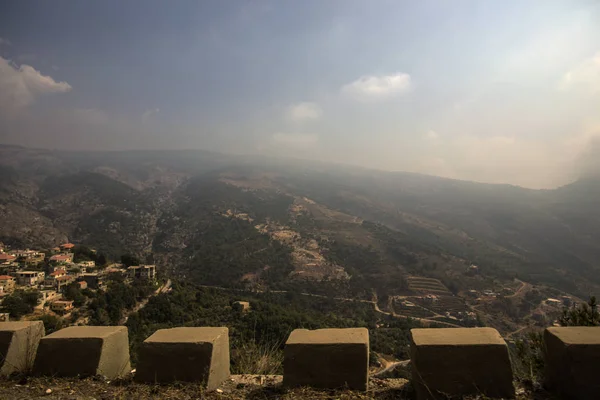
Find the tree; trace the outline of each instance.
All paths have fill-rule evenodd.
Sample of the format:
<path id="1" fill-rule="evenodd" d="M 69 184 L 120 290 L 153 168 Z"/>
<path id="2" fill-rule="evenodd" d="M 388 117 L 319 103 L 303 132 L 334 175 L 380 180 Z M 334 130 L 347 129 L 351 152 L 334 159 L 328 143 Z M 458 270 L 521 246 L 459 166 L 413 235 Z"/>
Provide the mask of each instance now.
<path id="1" fill-rule="evenodd" d="M 63 328 L 64 323 L 63 319 L 51 314 L 46 314 L 36 319 L 44 322 L 45 333 L 48 334 L 59 330 Z"/>
<path id="2" fill-rule="evenodd" d="M 32 313 L 35 306 L 37 305 L 40 294 L 38 291 L 28 291 L 18 290 L 9 296 L 6 296 L 2 304 L 2 308 L 4 312 L 8 312 L 12 318 L 18 319 L 27 314 Z"/>
<path id="3" fill-rule="evenodd" d="M 85 302 L 86 298 L 82 293 L 80 286 L 77 282 L 73 282 L 64 288 L 63 294 L 66 299 L 74 301 L 74 307 L 78 307 L 82 306 Z"/>
<path id="4" fill-rule="evenodd" d="M 128 267 L 131 266 L 141 265 L 139 258 L 131 254 L 125 254 L 121 256 L 121 263 Z"/>
<path id="5" fill-rule="evenodd" d="M 559 323 L 563 326 L 596 326 L 600 325 L 600 316 L 596 299 L 593 295 L 587 303 L 583 303 L 571 309 L 564 308 L 563 314 L 559 319 Z"/>
<path id="6" fill-rule="evenodd" d="M 97 259 L 96 264 L 99 266 L 103 266 L 107 264 L 107 260 L 105 255 L 100 253 Z"/>

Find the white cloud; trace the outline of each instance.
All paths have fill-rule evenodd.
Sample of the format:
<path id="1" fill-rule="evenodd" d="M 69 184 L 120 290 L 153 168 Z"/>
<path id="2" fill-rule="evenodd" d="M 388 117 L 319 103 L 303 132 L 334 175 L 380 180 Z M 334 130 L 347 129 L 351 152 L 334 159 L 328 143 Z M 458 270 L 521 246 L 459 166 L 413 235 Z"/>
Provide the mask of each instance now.
<path id="1" fill-rule="evenodd" d="M 436 131 L 432 130 L 429 130 L 425 135 L 426 138 L 430 140 L 434 141 L 438 139 L 439 139 L 439 135 Z"/>
<path id="2" fill-rule="evenodd" d="M 343 94 L 361 100 L 380 99 L 392 97 L 405 94 L 409 92 L 411 88 L 411 78 L 409 74 L 399 72 L 391 75 L 373 76 L 363 76 L 356 80 L 343 86 L 341 90 Z"/>
<path id="3" fill-rule="evenodd" d="M 0 57 L 0 108 L 5 112 L 16 112 L 32 104 L 40 95 L 51 93 L 62 93 L 70 91 L 73 88 L 66 82 L 56 82 L 52 77 L 43 75 L 32 67 L 28 65 L 24 65 L 18 66 L 8 60 Z"/>
<path id="4" fill-rule="evenodd" d="M 286 133 L 277 133 L 272 136 L 272 140 L 275 145 L 294 148 L 303 149 L 309 148 L 314 146 L 318 143 L 319 139 L 318 135 L 314 134 L 287 133 Z"/>
<path id="5" fill-rule="evenodd" d="M 311 120 L 315 120 L 319 119 L 322 115 L 322 110 L 319 105 L 313 102 L 302 102 L 289 106 L 286 110 L 285 116 L 288 120 L 294 122 L 302 122 Z"/>
<path id="6" fill-rule="evenodd" d="M 7 39 L 5 39 L 0 37 L 0 45 L 5 45 L 10 46 L 13 44 Z"/>
<path id="7" fill-rule="evenodd" d="M 159 108 L 154 108 L 156 109 L 150 109 L 146 111 L 142 114 L 142 122 L 146 122 L 155 115 L 157 115 L 158 114 L 160 110 Z"/>
<path id="8" fill-rule="evenodd" d="M 577 86 L 582 87 L 595 93 L 600 92 L 600 51 L 592 57 L 585 60 L 565 74 L 562 81 L 561 87 L 565 89 L 569 89 Z"/>

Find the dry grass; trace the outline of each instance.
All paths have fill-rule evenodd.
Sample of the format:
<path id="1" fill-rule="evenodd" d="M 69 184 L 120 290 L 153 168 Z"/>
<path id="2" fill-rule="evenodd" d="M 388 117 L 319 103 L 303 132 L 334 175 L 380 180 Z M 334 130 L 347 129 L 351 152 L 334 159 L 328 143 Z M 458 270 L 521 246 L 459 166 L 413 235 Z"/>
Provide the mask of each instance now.
<path id="1" fill-rule="evenodd" d="M 242 346 L 236 349 L 233 355 L 234 362 L 232 370 L 232 373 L 242 373 L 256 375 L 268 375 L 281 374 L 283 367 L 283 353 L 278 344 L 270 345 L 258 343 L 252 340 L 244 342 Z"/>

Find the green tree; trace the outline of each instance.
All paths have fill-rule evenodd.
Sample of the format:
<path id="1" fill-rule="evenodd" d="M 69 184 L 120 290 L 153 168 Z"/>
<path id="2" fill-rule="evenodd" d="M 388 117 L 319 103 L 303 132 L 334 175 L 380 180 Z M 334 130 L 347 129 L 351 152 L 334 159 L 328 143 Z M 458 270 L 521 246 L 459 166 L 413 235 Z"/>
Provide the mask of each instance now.
<path id="1" fill-rule="evenodd" d="M 559 319 L 559 323 L 563 326 L 596 326 L 600 325 L 600 315 L 598 311 L 598 307 L 596 297 L 592 296 L 587 303 L 583 303 L 571 309 L 564 308 L 563 314 Z"/>
<path id="2" fill-rule="evenodd" d="M 73 282 L 64 288 L 63 294 L 66 299 L 74 301 L 74 307 L 78 307 L 82 306 L 85 302 L 86 298 L 82 293 L 80 286 L 77 282 Z"/>
<path id="3" fill-rule="evenodd" d="M 5 298 L 2 304 L 2 310 L 9 313 L 12 318 L 18 319 L 27 314 L 32 313 L 35 306 L 37 305 L 40 294 L 38 291 L 28 291 L 18 290 Z"/>
<path id="4" fill-rule="evenodd" d="M 531 332 L 523 338 L 516 341 L 515 346 L 516 357 L 513 357 L 515 375 L 522 380 L 527 380 L 533 382 L 537 382 L 541 381 L 544 365 L 544 359 L 543 350 L 544 346 L 543 341 L 543 336 L 541 332 Z"/>
<path id="5" fill-rule="evenodd" d="M 64 325 L 63 319 L 51 314 L 46 314 L 36 319 L 44 322 L 45 334 L 49 334 L 56 331 L 61 329 Z"/>
<path id="6" fill-rule="evenodd" d="M 96 264 L 99 266 L 103 266 L 107 264 L 107 260 L 105 255 L 103 254 L 99 254 L 98 259 L 97 257 Z"/>
<path id="7" fill-rule="evenodd" d="M 121 256 L 121 263 L 128 267 L 131 266 L 139 265 L 141 264 L 139 258 L 131 254 L 125 254 Z"/>

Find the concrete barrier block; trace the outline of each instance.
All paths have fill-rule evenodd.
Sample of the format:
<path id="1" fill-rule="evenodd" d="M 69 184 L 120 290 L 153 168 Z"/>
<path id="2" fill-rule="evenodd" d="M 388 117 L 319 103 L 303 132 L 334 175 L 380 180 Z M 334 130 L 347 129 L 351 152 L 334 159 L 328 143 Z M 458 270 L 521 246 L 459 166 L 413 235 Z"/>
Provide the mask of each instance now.
<path id="1" fill-rule="evenodd" d="M 24 321 L 22 322 L 0 322 L 0 375 L 6 376 L 16 372 L 27 372 L 31 370 L 40 340 L 45 334 L 44 326 L 42 321 Z"/>
<path id="2" fill-rule="evenodd" d="M 284 371 L 283 384 L 290 387 L 309 386 L 320 388 L 341 388 L 346 387 L 356 390 L 367 390 L 368 384 L 369 344 L 369 336 L 367 328 L 351 328 L 347 329 L 323 329 L 315 330 L 297 329 L 292 332 L 287 340 L 284 352 Z"/>
<path id="3" fill-rule="evenodd" d="M 600 399 L 600 327 L 552 327 L 546 329 L 544 333 L 545 353 L 545 384 L 550 390 L 557 391 L 561 398 L 578 399 Z"/>
<path id="4" fill-rule="evenodd" d="M 191 381 L 205 382 L 208 390 L 216 389 L 222 382 L 230 376 L 230 361 L 228 327 L 181 327 L 180 328 L 162 329 L 157 331 L 143 342 L 140 349 L 135 379 L 142 382 L 158 382 Z"/>
<path id="5" fill-rule="evenodd" d="M 411 352 L 412 378 L 418 399 L 433 399 L 460 398 L 471 395 L 483 395 L 494 398 L 515 398 L 512 370 L 506 343 L 495 329 L 489 328 L 446 328 L 432 329 L 411 329 Z"/>
<path id="6" fill-rule="evenodd" d="M 131 368 L 130 364 L 128 334 L 127 328 L 123 326 L 74 326 L 62 329 L 43 338 L 40 343 L 34 365 L 34 373 L 40 375 L 65 376 L 85 376 L 102 375 L 112 379 L 122 376 L 130 372 Z"/>

